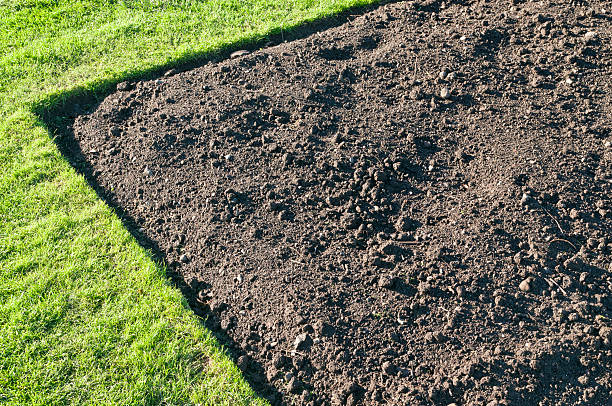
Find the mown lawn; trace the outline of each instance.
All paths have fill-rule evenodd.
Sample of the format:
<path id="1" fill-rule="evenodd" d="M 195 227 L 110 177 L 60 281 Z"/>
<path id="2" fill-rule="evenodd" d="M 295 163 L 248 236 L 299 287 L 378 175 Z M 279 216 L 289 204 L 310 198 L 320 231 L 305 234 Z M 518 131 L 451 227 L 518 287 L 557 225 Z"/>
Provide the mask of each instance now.
<path id="1" fill-rule="evenodd" d="M 168 283 L 164 271 L 124 228 L 120 221 L 58 152 L 50 131 L 35 113 L 53 109 L 76 93 L 104 94 L 117 82 L 172 63 L 189 61 L 226 46 L 263 37 L 268 33 L 291 28 L 304 21 L 334 14 L 348 7 L 370 3 L 375 0 L 43 0 L 0 0 L 0 404 L 22 405 L 83 404 L 264 404 L 256 397 L 229 358 L 187 307 L 179 291 Z"/>

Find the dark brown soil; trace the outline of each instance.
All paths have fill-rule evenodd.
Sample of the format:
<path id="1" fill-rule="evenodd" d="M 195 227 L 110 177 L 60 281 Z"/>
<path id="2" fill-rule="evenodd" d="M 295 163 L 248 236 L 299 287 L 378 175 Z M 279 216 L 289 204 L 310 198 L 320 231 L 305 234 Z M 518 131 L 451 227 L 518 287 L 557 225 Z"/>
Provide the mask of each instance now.
<path id="1" fill-rule="evenodd" d="M 93 111 L 75 119 L 71 155 L 87 160 L 86 174 L 104 194 L 131 222 L 139 239 L 150 240 L 182 282 L 189 302 L 225 342 L 254 387 L 274 403 L 306 405 L 339 404 L 434 405 L 609 405 L 612 400 L 612 146 L 612 3 L 608 1 L 465 1 L 391 3 L 326 32 L 151 81 L 122 84 Z"/>

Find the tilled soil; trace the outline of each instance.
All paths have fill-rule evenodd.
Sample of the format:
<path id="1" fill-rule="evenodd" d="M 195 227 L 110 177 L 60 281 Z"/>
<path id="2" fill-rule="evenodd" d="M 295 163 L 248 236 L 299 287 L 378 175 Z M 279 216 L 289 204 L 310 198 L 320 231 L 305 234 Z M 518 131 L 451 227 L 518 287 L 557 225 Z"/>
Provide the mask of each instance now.
<path id="1" fill-rule="evenodd" d="M 465 1 L 391 3 L 328 31 L 185 72 L 172 72 L 157 80 L 122 84 L 94 110 L 77 118 L 73 126 L 74 144 L 64 140 L 74 160 L 86 162 L 84 172 L 136 227 L 138 238 L 152 241 L 175 274 L 182 278 L 189 303 L 225 341 L 253 386 L 274 403 L 306 405 L 338 404 L 435 405 L 609 405 L 612 400 L 612 146 L 612 3 L 608 1 Z"/>

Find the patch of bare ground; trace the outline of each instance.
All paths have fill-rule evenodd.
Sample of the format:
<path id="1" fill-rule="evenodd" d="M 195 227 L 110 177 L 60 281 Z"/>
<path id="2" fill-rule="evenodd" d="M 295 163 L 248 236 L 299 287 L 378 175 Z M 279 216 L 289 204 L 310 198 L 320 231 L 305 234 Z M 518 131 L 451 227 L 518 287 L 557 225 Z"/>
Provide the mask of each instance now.
<path id="1" fill-rule="evenodd" d="M 612 3 L 603 1 L 498 1 L 403 2 L 384 6 L 328 31 L 156 80 L 123 84 L 91 112 L 75 119 L 72 155 L 86 163 L 86 174 L 133 223 L 138 237 L 153 241 L 171 269 L 184 282 L 189 303 L 227 343 L 251 383 L 274 403 L 306 405 L 427 405 L 607 405 L 612 399 L 612 236 L 612 23 Z"/>

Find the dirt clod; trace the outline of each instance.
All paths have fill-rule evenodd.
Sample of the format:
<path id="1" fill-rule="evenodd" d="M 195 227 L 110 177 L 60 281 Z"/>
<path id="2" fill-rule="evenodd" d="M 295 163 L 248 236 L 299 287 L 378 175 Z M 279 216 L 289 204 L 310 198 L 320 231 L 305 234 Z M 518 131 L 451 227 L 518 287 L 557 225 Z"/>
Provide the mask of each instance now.
<path id="1" fill-rule="evenodd" d="M 298 351 L 308 351 L 312 345 L 313 344 L 313 340 L 312 339 L 308 333 L 304 333 L 299 335 L 295 338 L 293 345 L 294 349 Z"/>

